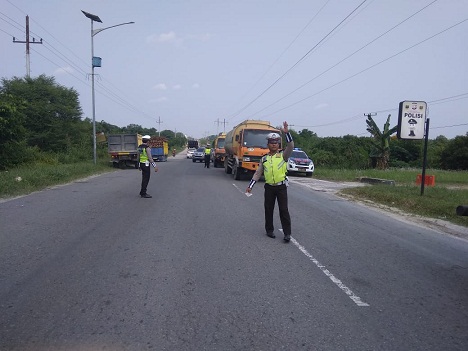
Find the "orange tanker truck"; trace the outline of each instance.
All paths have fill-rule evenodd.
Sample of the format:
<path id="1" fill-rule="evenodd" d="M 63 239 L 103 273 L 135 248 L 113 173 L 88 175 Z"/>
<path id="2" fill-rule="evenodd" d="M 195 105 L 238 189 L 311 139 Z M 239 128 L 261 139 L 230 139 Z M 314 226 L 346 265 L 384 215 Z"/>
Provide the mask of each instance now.
<path id="1" fill-rule="evenodd" d="M 213 147 L 211 157 L 215 168 L 219 166 L 219 167 L 223 167 L 224 165 L 225 151 L 225 147 L 224 149 L 226 134 L 223 132 L 216 137 L 213 143 Z"/>
<path id="2" fill-rule="evenodd" d="M 252 176 L 257 169 L 262 156 L 268 153 L 267 140 L 267 135 L 272 132 L 281 133 L 277 128 L 271 126 L 269 121 L 253 120 L 245 120 L 226 134 L 225 145 L 225 153 L 224 166 L 226 174 L 232 174 L 235 180 L 240 180 L 243 175 Z"/>

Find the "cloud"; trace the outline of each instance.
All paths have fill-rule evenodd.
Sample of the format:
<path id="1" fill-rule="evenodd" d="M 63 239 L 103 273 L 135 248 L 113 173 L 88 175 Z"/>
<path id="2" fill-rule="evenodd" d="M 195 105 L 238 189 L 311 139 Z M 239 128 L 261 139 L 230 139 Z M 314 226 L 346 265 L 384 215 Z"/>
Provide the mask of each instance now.
<path id="1" fill-rule="evenodd" d="M 63 67 L 59 68 L 54 71 L 54 75 L 59 75 L 69 73 L 73 73 L 74 71 L 71 67 L 67 66 L 68 67 Z"/>
<path id="2" fill-rule="evenodd" d="M 193 89 L 197 89 L 201 87 L 200 86 L 198 83 L 194 83 L 192 86 Z"/>
<path id="3" fill-rule="evenodd" d="M 161 43 L 168 43 L 172 44 L 181 45 L 186 41 L 193 41 L 206 42 L 212 39 L 215 36 L 209 33 L 195 35 L 191 34 L 184 37 L 178 36 L 174 31 L 170 31 L 170 32 L 158 34 L 153 34 L 146 37 L 146 42 L 150 44 Z"/>
<path id="4" fill-rule="evenodd" d="M 175 90 L 179 90 L 183 87 L 179 84 L 177 84 L 173 86 L 172 89 Z"/>
<path id="5" fill-rule="evenodd" d="M 154 90 L 167 90 L 167 88 L 166 84 L 162 83 L 159 83 L 154 86 L 153 87 Z"/>
<path id="6" fill-rule="evenodd" d="M 151 44 L 154 43 L 179 43 L 183 40 L 181 38 L 177 37 L 176 33 L 173 31 L 171 31 L 167 33 L 158 34 L 154 34 L 150 35 L 146 38 L 146 42 Z"/>
<path id="7" fill-rule="evenodd" d="M 317 105 L 313 108 L 316 110 L 318 110 L 326 108 L 329 106 L 327 103 L 322 103 Z"/>

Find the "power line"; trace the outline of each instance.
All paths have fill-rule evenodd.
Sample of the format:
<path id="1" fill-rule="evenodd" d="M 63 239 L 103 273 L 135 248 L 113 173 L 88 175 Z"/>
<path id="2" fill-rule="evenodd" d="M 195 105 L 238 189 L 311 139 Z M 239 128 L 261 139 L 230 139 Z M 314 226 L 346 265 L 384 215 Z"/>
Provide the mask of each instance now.
<path id="1" fill-rule="evenodd" d="M 327 0 L 325 3 L 312 18 L 303 28 L 289 44 L 269 67 L 253 85 L 249 88 L 247 92 L 243 94 L 241 98 L 233 105 L 235 105 L 244 99 L 253 89 L 267 74 L 272 68 L 289 49 L 297 40 L 307 28 L 313 21 L 322 11 L 330 1 L 331 0 Z"/>
<path id="2" fill-rule="evenodd" d="M 233 115 L 230 118 L 236 117 L 238 115 L 251 105 L 256 101 L 275 85 L 293 69 L 309 55 L 313 50 L 329 36 L 346 20 L 368 0 L 364 0 L 350 13 L 337 25 L 327 34 L 315 45 L 304 55 L 295 63 L 282 75 L 278 78 L 259 95 L 245 106 L 238 111 Z"/>
<path id="3" fill-rule="evenodd" d="M 370 41 L 360 48 L 344 58 L 321 73 L 313 78 L 292 91 L 269 105 L 251 115 L 250 117 L 256 115 L 270 107 L 273 106 L 287 97 L 291 95 L 304 87 L 331 70 L 350 58 L 379 39 L 386 35 L 421 12 L 431 5 L 439 0 L 435 0 L 430 3 L 414 13 L 405 19 Z"/>
<path id="4" fill-rule="evenodd" d="M 467 21 L 468 19 L 465 19 L 427 38 L 411 46 L 372 65 L 344 79 L 340 81 L 309 96 L 302 99 L 266 115 L 261 116 L 262 118 L 265 117 L 270 116 L 275 113 L 282 111 L 296 105 L 317 95 L 336 86 L 353 78 L 395 57 L 415 47 L 420 45 L 425 42 L 430 40 L 439 35 Z"/>

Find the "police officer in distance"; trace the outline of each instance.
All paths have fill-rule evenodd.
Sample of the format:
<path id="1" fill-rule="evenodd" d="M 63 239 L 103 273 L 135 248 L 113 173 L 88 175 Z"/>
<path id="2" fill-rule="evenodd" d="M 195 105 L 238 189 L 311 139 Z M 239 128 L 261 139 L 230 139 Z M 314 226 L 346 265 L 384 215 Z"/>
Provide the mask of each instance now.
<path id="1" fill-rule="evenodd" d="M 205 164 L 204 168 L 210 168 L 210 164 L 211 160 L 210 161 L 211 155 L 211 147 L 209 143 L 207 143 L 205 150 L 205 159 L 204 157 Z"/>
<path id="2" fill-rule="evenodd" d="M 142 178 L 140 194 L 141 198 L 152 198 L 152 196 L 147 193 L 147 188 L 150 178 L 151 171 L 150 164 L 152 165 L 156 173 L 158 170 L 156 164 L 152 158 L 151 153 L 151 148 L 147 143 L 149 142 L 151 137 L 148 135 L 142 137 L 143 142 L 138 148 L 138 163 L 139 167 L 138 168 L 142 173 Z"/>
<path id="3" fill-rule="evenodd" d="M 276 133 L 270 133 L 267 138 L 268 142 L 269 153 L 262 157 L 261 161 L 257 170 L 251 180 L 246 192 L 251 193 L 253 187 L 263 174 L 265 178 L 264 193 L 265 227 L 266 235 L 272 238 L 275 238 L 273 222 L 273 216 L 276 199 L 278 201 L 280 220 L 282 225 L 284 236 L 284 241 L 289 243 L 291 236 L 291 221 L 288 208 L 287 185 L 287 163 L 294 147 L 294 143 L 291 135 L 288 130 L 288 124 L 285 120 L 283 123 L 283 131 L 286 137 L 287 145 L 286 149 L 283 151 L 279 149 L 281 141 L 281 136 Z"/>

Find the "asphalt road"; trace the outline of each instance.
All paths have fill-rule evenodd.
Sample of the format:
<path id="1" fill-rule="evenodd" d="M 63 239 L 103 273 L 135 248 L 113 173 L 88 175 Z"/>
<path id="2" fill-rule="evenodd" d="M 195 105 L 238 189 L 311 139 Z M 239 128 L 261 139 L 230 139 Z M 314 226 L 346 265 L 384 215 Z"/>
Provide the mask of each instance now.
<path id="1" fill-rule="evenodd" d="M 0 203 L 0 350 L 468 350 L 468 241 L 419 226 L 336 196 L 332 192 L 316 190 L 297 177 L 289 188 L 289 205 L 293 223 L 293 240 L 288 244 L 283 243 L 279 218 L 275 212 L 276 240 L 264 235 L 263 208 L 263 183 L 256 184 L 251 198 L 244 195 L 248 181 L 234 181 L 219 168 L 206 168 L 179 155 L 159 165 L 161 171 L 152 174 L 148 191 L 154 198 L 145 200 L 138 196 L 141 173 L 134 169 L 121 170 Z"/>

